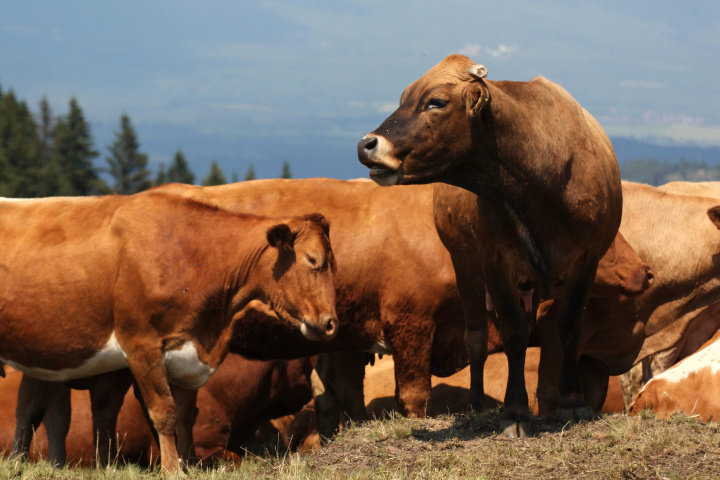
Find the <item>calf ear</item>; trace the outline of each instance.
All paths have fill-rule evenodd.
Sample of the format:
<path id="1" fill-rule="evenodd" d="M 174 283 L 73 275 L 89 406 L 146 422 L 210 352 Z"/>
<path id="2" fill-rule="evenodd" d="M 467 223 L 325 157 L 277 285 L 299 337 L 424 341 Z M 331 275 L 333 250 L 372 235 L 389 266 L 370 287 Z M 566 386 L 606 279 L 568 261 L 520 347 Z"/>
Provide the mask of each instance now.
<path id="1" fill-rule="evenodd" d="M 324 216 L 320 213 L 314 213 L 304 216 L 305 220 L 306 219 L 314 222 L 321 226 L 325 235 L 329 237 L 329 232 L 330 224 Z"/>
<path id="2" fill-rule="evenodd" d="M 295 235 L 287 224 L 279 224 L 270 228 L 267 232 L 267 239 L 270 246 L 277 248 L 282 251 L 291 252 L 293 251 Z"/>
<path id="3" fill-rule="evenodd" d="M 464 92 L 466 104 L 466 109 L 469 116 L 476 116 L 482 109 L 486 105 L 490 102 L 490 94 L 487 86 L 483 79 L 487 77 L 487 69 L 482 65 L 478 64 L 474 64 L 467 68 L 468 75 L 472 78 Z"/>
<path id="4" fill-rule="evenodd" d="M 720 229 L 720 205 L 711 208 L 707 211 L 707 215 L 708 215 L 710 219 L 717 228 Z"/>

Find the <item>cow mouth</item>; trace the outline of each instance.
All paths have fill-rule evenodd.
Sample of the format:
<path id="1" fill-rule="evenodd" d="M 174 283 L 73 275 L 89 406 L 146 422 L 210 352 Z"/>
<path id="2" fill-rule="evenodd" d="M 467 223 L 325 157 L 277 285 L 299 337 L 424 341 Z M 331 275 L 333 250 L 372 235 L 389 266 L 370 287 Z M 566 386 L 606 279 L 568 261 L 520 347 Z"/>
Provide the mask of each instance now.
<path id="1" fill-rule="evenodd" d="M 399 172 L 395 169 L 393 169 L 385 165 L 375 163 L 370 166 L 370 178 L 377 183 L 383 186 L 390 186 L 394 185 L 398 183 L 399 176 Z"/>

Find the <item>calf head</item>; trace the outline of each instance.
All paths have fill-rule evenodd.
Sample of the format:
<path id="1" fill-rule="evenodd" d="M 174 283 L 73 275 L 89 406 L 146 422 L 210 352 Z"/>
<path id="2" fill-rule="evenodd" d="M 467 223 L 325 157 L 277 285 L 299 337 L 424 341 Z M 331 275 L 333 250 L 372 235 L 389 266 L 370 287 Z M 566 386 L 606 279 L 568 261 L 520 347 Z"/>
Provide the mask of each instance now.
<path id="1" fill-rule="evenodd" d="M 313 214 L 276 225 L 267 231 L 267 242 L 278 251 L 272 269 L 272 279 L 273 287 L 267 293 L 269 307 L 281 318 L 292 321 L 299 321 L 302 333 L 311 340 L 328 340 L 334 337 L 339 326 L 335 310 L 335 294 L 333 279 L 336 272 L 336 265 L 329 239 L 329 225 L 321 214 Z"/>
<path id="2" fill-rule="evenodd" d="M 357 149 L 360 162 L 371 169 L 370 178 L 382 185 L 425 182 L 445 172 L 454 166 L 466 161 L 477 146 L 474 141 L 473 126 L 484 106 L 490 102 L 489 90 L 483 79 L 487 74 L 485 67 L 473 63 L 469 58 L 459 55 L 450 55 L 408 87 L 402 95 L 399 108 L 374 131 L 361 139 Z"/>
<path id="3" fill-rule="evenodd" d="M 650 268 L 637 254 L 624 238 L 619 231 L 613 242 L 599 263 L 591 295 L 595 297 L 605 297 L 620 294 L 629 296 L 638 295 L 645 291 L 652 285 L 654 277 Z"/>

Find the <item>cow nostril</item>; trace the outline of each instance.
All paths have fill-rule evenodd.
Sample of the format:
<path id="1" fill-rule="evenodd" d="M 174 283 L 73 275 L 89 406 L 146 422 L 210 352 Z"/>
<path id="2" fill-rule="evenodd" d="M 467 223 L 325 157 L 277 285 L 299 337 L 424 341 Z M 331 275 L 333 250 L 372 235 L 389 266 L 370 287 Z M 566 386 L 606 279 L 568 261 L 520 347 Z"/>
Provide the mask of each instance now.
<path id="1" fill-rule="evenodd" d="M 654 280 L 654 276 L 652 272 L 651 271 L 647 271 L 646 276 L 647 280 L 649 284 L 652 284 Z"/>
<path id="2" fill-rule="evenodd" d="M 331 318 L 326 322 L 325 329 L 325 334 L 328 336 L 334 335 L 338 327 L 338 323 L 336 319 L 335 318 Z"/>
<path id="3" fill-rule="evenodd" d="M 373 150 L 377 147 L 378 141 L 376 137 L 372 137 L 367 139 L 366 139 L 363 144 L 363 148 L 368 151 Z"/>

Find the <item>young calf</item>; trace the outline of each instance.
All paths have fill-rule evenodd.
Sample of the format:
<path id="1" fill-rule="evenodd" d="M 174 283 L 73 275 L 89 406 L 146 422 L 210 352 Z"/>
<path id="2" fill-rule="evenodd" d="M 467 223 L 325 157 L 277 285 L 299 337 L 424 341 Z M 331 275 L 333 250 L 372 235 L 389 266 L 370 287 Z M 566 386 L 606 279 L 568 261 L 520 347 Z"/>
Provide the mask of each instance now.
<path id="1" fill-rule="evenodd" d="M 234 326 L 248 305 L 260 305 L 313 339 L 331 339 L 337 331 L 333 279 L 335 264 L 329 241 L 329 228 L 322 215 L 274 219 L 233 213 L 174 195 L 147 193 L 127 197 L 69 198 L 0 201 L 3 224 L 0 234 L 0 361 L 41 379 L 65 381 L 130 367 L 158 434 L 163 468 L 171 471 L 179 466 L 175 443 L 176 397 L 186 405 L 196 389 L 203 385 L 227 354 Z"/>

